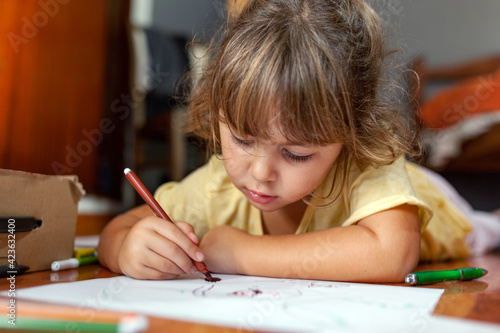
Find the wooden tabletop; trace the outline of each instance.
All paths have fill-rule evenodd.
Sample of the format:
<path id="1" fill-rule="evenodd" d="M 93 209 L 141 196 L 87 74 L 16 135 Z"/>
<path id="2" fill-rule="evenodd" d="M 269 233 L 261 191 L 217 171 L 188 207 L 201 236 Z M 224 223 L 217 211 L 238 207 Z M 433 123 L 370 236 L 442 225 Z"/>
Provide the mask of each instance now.
<path id="1" fill-rule="evenodd" d="M 461 267 L 471 266 L 483 268 L 488 270 L 488 274 L 480 279 L 469 281 L 452 281 L 424 286 L 407 286 L 410 288 L 437 288 L 445 290 L 434 312 L 435 314 L 500 324 L 500 251 L 486 255 L 467 259 L 468 260 L 420 265 L 417 270 L 451 269 Z M 15 288 L 17 289 L 62 282 L 68 282 L 117 276 L 99 265 L 89 265 L 75 269 L 57 272 L 47 271 L 34 272 L 18 276 L 15 281 Z M 89 319 L 89 312 L 81 311 L 76 311 L 70 307 L 40 303 L 24 300 L 18 300 L 16 316 L 40 316 L 47 318 L 87 321 L 91 319 L 95 321 L 117 321 L 124 314 L 112 311 L 100 311 Z M 208 333 L 213 332 L 238 332 L 237 329 L 224 328 L 197 323 L 186 322 L 156 317 L 149 317 L 149 327 L 147 332 L 153 332 L 164 331 L 167 326 L 169 331 L 196 332 Z M 0 279 L 0 291 L 9 290 L 9 281 L 5 278 Z M 3 317 L 6 313 L 5 302 L 8 299 L 4 298 L 0 300 L 1 307 L 0 312 Z M 406 286 L 405 284 L 394 284 L 400 286 Z"/>

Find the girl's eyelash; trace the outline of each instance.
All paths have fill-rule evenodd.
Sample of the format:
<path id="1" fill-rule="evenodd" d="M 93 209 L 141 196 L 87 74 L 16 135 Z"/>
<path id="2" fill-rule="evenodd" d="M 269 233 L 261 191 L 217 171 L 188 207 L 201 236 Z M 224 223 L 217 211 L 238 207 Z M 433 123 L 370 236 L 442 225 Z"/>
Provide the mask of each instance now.
<path id="1" fill-rule="evenodd" d="M 308 155 L 304 156 L 296 155 L 292 153 L 286 149 L 282 148 L 282 154 L 286 160 L 296 163 L 297 162 L 305 162 L 311 159 L 312 155 Z M 252 141 L 245 140 L 235 136 L 232 136 L 233 141 L 238 145 L 242 147 L 250 147 L 254 144 L 253 143 Z"/>
<path id="2" fill-rule="evenodd" d="M 282 149 L 282 153 L 285 158 L 286 159 L 292 162 L 305 162 L 310 160 L 312 156 L 313 155 L 300 156 L 292 153 L 286 149 Z"/>
<path id="3" fill-rule="evenodd" d="M 248 147 L 252 145 L 252 142 L 233 136 L 232 137 L 236 144 L 237 144 L 244 147 Z"/>

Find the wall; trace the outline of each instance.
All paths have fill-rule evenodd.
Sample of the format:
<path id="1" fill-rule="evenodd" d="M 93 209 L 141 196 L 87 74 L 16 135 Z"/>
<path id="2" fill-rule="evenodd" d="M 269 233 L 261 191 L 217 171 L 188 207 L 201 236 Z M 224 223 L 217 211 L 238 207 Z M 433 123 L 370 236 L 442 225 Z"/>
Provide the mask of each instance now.
<path id="1" fill-rule="evenodd" d="M 496 0 L 385 0 L 369 0 L 386 22 L 387 28 L 393 40 L 397 42 L 408 58 L 420 53 L 425 54 L 428 65 L 435 66 L 493 54 L 500 54 L 500 21 L 498 17 L 500 10 L 500 1 Z M 204 32 L 205 37 L 210 37 L 223 19 L 224 0 L 170 0 L 166 1 L 158 0 L 133 0 L 131 13 L 133 22 L 148 26 L 154 26 L 167 31 L 188 36 Z"/>
<path id="2" fill-rule="evenodd" d="M 424 55 L 429 66 L 439 66 L 445 64 L 455 63 L 474 58 L 488 56 L 494 54 L 500 54 L 500 21 L 498 17 L 500 10 L 500 0 L 438 0 L 371 0 L 372 4 L 387 22 L 387 27 L 393 37 L 403 49 L 407 58 L 419 53 Z"/>
<path id="3" fill-rule="evenodd" d="M 214 33 L 220 26 L 224 18 L 224 0 L 170 0 L 166 1 L 158 0 L 133 0 L 131 6 L 131 21 L 136 24 L 143 26 L 152 27 L 178 35 L 190 38 L 196 36 L 206 40 L 210 39 Z"/>

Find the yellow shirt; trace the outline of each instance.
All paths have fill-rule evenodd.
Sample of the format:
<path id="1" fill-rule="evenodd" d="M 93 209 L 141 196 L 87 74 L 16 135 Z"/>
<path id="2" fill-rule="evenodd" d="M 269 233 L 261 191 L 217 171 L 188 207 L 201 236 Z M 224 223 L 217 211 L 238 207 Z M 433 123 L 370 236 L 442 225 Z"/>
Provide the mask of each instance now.
<path id="1" fill-rule="evenodd" d="M 362 172 L 354 163 L 350 163 L 347 185 L 340 189 L 340 184 L 334 184 L 334 195 L 340 190 L 340 194 L 334 202 L 313 198 L 312 204 L 307 207 L 296 233 L 303 233 L 333 227 L 352 225 L 366 216 L 404 204 L 417 205 L 422 232 L 421 251 L 420 260 L 425 261 L 465 257 L 470 254 L 464 238 L 472 228 L 463 215 L 426 176 L 417 165 L 407 162 L 402 158 L 389 165 L 377 168 L 368 168 Z M 255 235 L 263 235 L 261 212 L 249 202 L 245 195 L 233 186 L 228 177 L 221 159 L 214 155 L 207 164 L 192 173 L 180 182 L 169 182 L 159 187 L 155 193 L 155 197 L 173 220 L 189 222 L 195 229 L 197 236 L 201 239 L 208 230 L 219 225 L 232 225 Z M 334 179 L 333 169 L 315 191 L 324 197 L 330 193 Z M 323 205 L 330 202 L 328 206 Z"/>

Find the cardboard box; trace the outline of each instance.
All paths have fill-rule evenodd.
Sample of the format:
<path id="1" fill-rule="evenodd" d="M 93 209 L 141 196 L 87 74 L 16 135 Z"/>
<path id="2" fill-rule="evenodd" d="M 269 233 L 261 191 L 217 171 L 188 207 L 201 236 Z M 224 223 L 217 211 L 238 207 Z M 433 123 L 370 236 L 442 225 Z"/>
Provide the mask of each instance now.
<path id="1" fill-rule="evenodd" d="M 79 199 L 86 193 L 76 176 L 51 176 L 19 171 L 0 169 L 0 215 L 5 222 L 5 218 L 9 219 L 8 229 L 3 225 L 3 230 L 0 234 L 0 257 L 7 257 L 12 253 L 14 243 L 15 257 L 18 265 L 25 265 L 30 267 L 29 271 L 35 271 L 49 269 L 53 261 L 71 258 L 73 253 Z M 20 229 L 23 221 L 20 217 L 32 217 L 42 222 L 39 226 L 29 231 L 15 231 L 17 218 Z M 13 229 L 15 238 L 11 236 Z"/>

